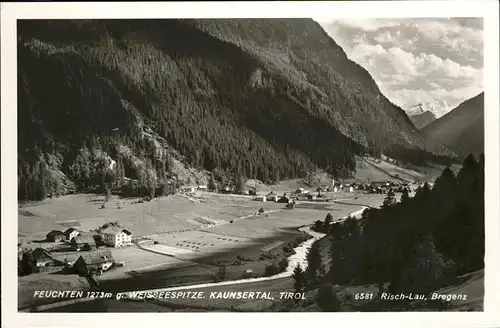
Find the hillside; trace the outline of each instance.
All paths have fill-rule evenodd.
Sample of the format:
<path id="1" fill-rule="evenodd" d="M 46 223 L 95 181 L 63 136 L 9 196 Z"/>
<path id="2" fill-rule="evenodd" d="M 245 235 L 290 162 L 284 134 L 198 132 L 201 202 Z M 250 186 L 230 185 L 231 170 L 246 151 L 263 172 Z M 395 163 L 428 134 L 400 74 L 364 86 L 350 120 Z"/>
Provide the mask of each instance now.
<path id="1" fill-rule="evenodd" d="M 458 154 L 476 153 L 477 154 L 484 152 L 484 93 L 482 93 L 462 103 L 450 112 L 437 120 L 424 127 L 423 132 L 427 134 L 430 138 L 448 147 Z"/>
<path id="2" fill-rule="evenodd" d="M 446 148 L 433 144 L 416 131 L 403 110 L 390 103 L 380 92 L 368 72 L 347 58 L 344 52 L 315 21 L 307 19 L 271 20 L 175 20 L 23 21 L 18 24 L 19 156 L 19 199 L 40 199 L 77 190 L 128 186 L 135 190 L 155 189 L 168 184 L 199 183 L 211 172 L 220 185 L 230 184 L 242 176 L 255 178 L 267 182 L 303 176 L 312 169 L 321 168 L 338 176 L 349 176 L 355 169 L 355 156 L 367 152 L 375 156 L 383 152 L 397 158 L 422 161 L 436 159 L 435 155 L 453 155 Z M 177 168 L 186 173 L 179 178 Z"/>
<path id="3" fill-rule="evenodd" d="M 432 122 L 436 120 L 436 116 L 430 111 L 428 110 L 424 112 L 423 113 L 409 116 L 411 121 L 412 121 L 416 128 L 421 129 Z"/>
<path id="4" fill-rule="evenodd" d="M 321 311 L 370 311 L 459 310 L 482 311 L 484 296 L 484 253 L 485 249 L 484 204 L 484 154 L 477 160 L 473 154 L 466 157 L 461 168 L 456 174 L 449 168 L 444 169 L 432 188 L 426 183 L 416 191 L 412 198 L 407 191 L 397 201 L 394 193 L 388 193 L 381 207 L 364 210 L 360 219 L 351 218 L 330 224 L 327 219 L 316 221 L 312 229 L 327 234 L 311 246 L 307 257 L 308 263 L 304 274 L 295 274 L 294 281 L 300 281 L 310 295 L 305 302 L 290 304 L 278 304 L 278 310 L 292 306 L 290 310 Z M 414 293 L 425 296 L 417 299 L 382 299 L 381 293 Z M 428 297 L 434 293 L 445 295 L 466 295 L 465 298 L 439 300 Z M 359 297 L 359 293 L 372 293 L 380 295 L 367 299 Z"/>

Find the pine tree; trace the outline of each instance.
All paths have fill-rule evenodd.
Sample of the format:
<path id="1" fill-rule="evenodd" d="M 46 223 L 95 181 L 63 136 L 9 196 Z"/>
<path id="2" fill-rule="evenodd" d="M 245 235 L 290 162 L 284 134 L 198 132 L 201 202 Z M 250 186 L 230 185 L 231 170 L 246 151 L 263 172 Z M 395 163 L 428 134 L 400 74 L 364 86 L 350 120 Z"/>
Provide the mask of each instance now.
<path id="1" fill-rule="evenodd" d="M 392 189 L 389 189 L 389 190 L 386 197 L 383 202 L 382 208 L 386 208 L 391 206 L 396 203 L 396 201 L 395 194 Z"/>
<path id="2" fill-rule="evenodd" d="M 215 179 L 214 175 L 213 173 L 209 181 L 208 186 L 207 186 L 210 191 L 217 191 L 217 183 Z"/>
<path id="3" fill-rule="evenodd" d="M 315 241 L 311 246 L 308 253 L 306 258 L 308 265 L 305 272 L 306 282 L 315 285 L 318 281 L 318 275 L 322 265 L 322 261 L 320 253 L 320 246 L 319 241 Z"/>
<path id="4" fill-rule="evenodd" d="M 402 203 L 406 203 L 410 200 L 408 188 L 404 187 L 406 188 L 403 188 L 403 189 L 400 201 Z"/>
<path id="5" fill-rule="evenodd" d="M 243 194 L 246 192 L 246 184 L 245 179 L 241 176 L 239 176 L 237 181 L 236 184 L 236 193 Z"/>
<path id="6" fill-rule="evenodd" d="M 294 281 L 294 288 L 297 293 L 302 291 L 304 284 L 304 273 L 301 267 L 300 266 L 298 263 L 293 272 L 292 277 Z"/>

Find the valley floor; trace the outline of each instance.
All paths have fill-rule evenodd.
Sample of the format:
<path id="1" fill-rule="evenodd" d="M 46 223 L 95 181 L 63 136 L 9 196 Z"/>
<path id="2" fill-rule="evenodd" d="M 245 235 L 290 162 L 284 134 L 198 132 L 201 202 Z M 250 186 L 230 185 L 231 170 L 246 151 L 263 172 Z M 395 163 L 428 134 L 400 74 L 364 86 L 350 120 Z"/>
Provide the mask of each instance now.
<path id="1" fill-rule="evenodd" d="M 384 195 L 339 192 L 326 195 L 332 201 L 320 203 L 309 201 L 298 202 L 293 210 L 284 210 L 285 204 L 255 201 L 253 197 L 201 192 L 189 195 L 178 195 L 155 199 L 151 202 L 139 203 L 134 199 L 123 199 L 113 198 L 104 209 L 99 208 L 103 197 L 94 195 L 72 195 L 23 206 L 19 210 L 19 240 L 25 249 L 40 247 L 50 249 L 60 247 L 55 243 L 47 243 L 43 241 L 45 234 L 52 229 L 63 230 L 70 225 L 84 231 L 96 229 L 105 223 L 117 221 L 119 225 L 133 232 L 133 237 L 149 236 L 145 239 L 140 238 L 131 246 L 111 250 L 115 260 L 123 262 L 124 266 L 113 269 L 96 278 L 102 290 L 117 291 L 148 289 L 213 281 L 221 265 L 226 266 L 224 280 L 242 279 L 250 269 L 253 276 L 263 276 L 268 265 L 278 265 L 280 261 L 290 255 L 290 250 L 309 237 L 298 231 L 298 227 L 312 224 L 315 220 L 323 220 L 328 212 L 336 218 L 341 218 L 360 208 L 360 204 L 370 206 L 380 205 Z M 75 275 L 66 275 L 56 271 L 39 273 L 19 278 L 19 308 L 49 303 L 48 299 L 33 301 L 33 290 L 83 290 L 85 281 Z M 64 249 L 60 250 L 54 249 L 53 253 L 60 257 L 77 257 L 79 253 Z M 260 208 L 265 209 L 263 214 L 258 213 Z"/>

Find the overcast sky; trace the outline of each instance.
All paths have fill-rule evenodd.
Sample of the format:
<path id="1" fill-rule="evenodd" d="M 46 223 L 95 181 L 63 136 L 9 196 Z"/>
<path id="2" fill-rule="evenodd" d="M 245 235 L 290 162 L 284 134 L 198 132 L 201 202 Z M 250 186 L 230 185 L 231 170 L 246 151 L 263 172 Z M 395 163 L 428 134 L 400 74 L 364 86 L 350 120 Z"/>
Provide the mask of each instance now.
<path id="1" fill-rule="evenodd" d="M 405 109 L 422 102 L 444 100 L 453 107 L 483 91 L 483 23 L 481 18 L 427 18 L 423 19 L 384 19 L 338 20 L 321 24 L 326 31 L 344 50 L 350 59 L 355 61 L 369 71 L 385 96 L 394 103 Z"/>

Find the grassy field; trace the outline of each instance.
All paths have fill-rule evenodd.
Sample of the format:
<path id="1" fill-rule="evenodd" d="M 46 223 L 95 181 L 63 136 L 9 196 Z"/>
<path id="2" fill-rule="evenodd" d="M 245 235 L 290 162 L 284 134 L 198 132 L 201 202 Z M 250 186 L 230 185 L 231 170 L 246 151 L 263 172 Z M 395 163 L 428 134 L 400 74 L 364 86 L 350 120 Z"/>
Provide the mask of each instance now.
<path id="1" fill-rule="evenodd" d="M 20 240 L 25 242 L 44 239 L 45 234 L 52 229 L 63 230 L 70 226 L 83 230 L 92 230 L 107 222 L 117 221 L 120 226 L 131 230 L 135 236 L 154 235 L 136 245 L 112 250 L 113 258 L 126 264 L 96 277 L 103 291 L 118 291 L 147 289 L 214 281 L 221 265 L 226 266 L 224 280 L 236 280 L 244 277 L 246 269 L 251 269 L 255 277 L 264 275 L 267 265 L 276 264 L 290 254 L 289 250 L 310 237 L 298 231 L 298 227 L 311 224 L 317 220 L 323 220 L 328 212 L 339 219 L 358 209 L 360 204 L 298 202 L 294 210 L 284 210 L 284 204 L 254 201 L 253 197 L 202 192 L 189 195 L 179 195 L 156 199 L 150 202 L 139 203 L 135 200 L 114 198 L 101 210 L 102 197 L 94 195 L 72 195 L 20 207 L 19 224 Z M 347 202 L 359 197 L 360 203 L 380 200 L 382 195 L 367 196 L 349 193 L 335 193 L 330 197 Z M 30 284 L 37 287 L 36 277 L 41 274 L 35 274 L 26 279 L 21 286 L 27 301 L 32 294 Z M 75 275 L 68 275 L 61 279 L 53 274 L 48 280 L 52 282 L 79 280 Z M 87 288 L 85 280 L 79 286 L 76 290 Z M 259 208 L 265 209 L 266 213 L 258 215 Z M 212 223 L 211 227 L 206 227 L 207 222 Z"/>
<path id="2" fill-rule="evenodd" d="M 203 225 L 207 220 L 213 223 L 222 223 L 255 213 L 263 206 L 265 210 L 283 208 L 282 204 L 270 203 L 259 203 L 249 198 L 230 197 L 223 195 L 209 194 L 190 199 L 185 196 L 179 195 L 155 199 L 151 202 L 137 203 L 137 199 L 120 199 L 114 196 L 104 209 L 100 207 L 105 197 L 99 195 L 83 194 L 65 196 L 55 199 L 48 199 L 38 203 L 21 205 L 19 210 L 18 223 L 19 240 L 24 243 L 34 240 L 43 240 L 48 232 L 53 229 L 62 230 L 72 227 L 85 231 L 94 230 L 108 222 L 117 221 L 121 227 L 130 229 L 134 236 L 150 235 L 183 229 L 192 229 Z M 195 220 L 199 218 L 205 219 Z"/>

